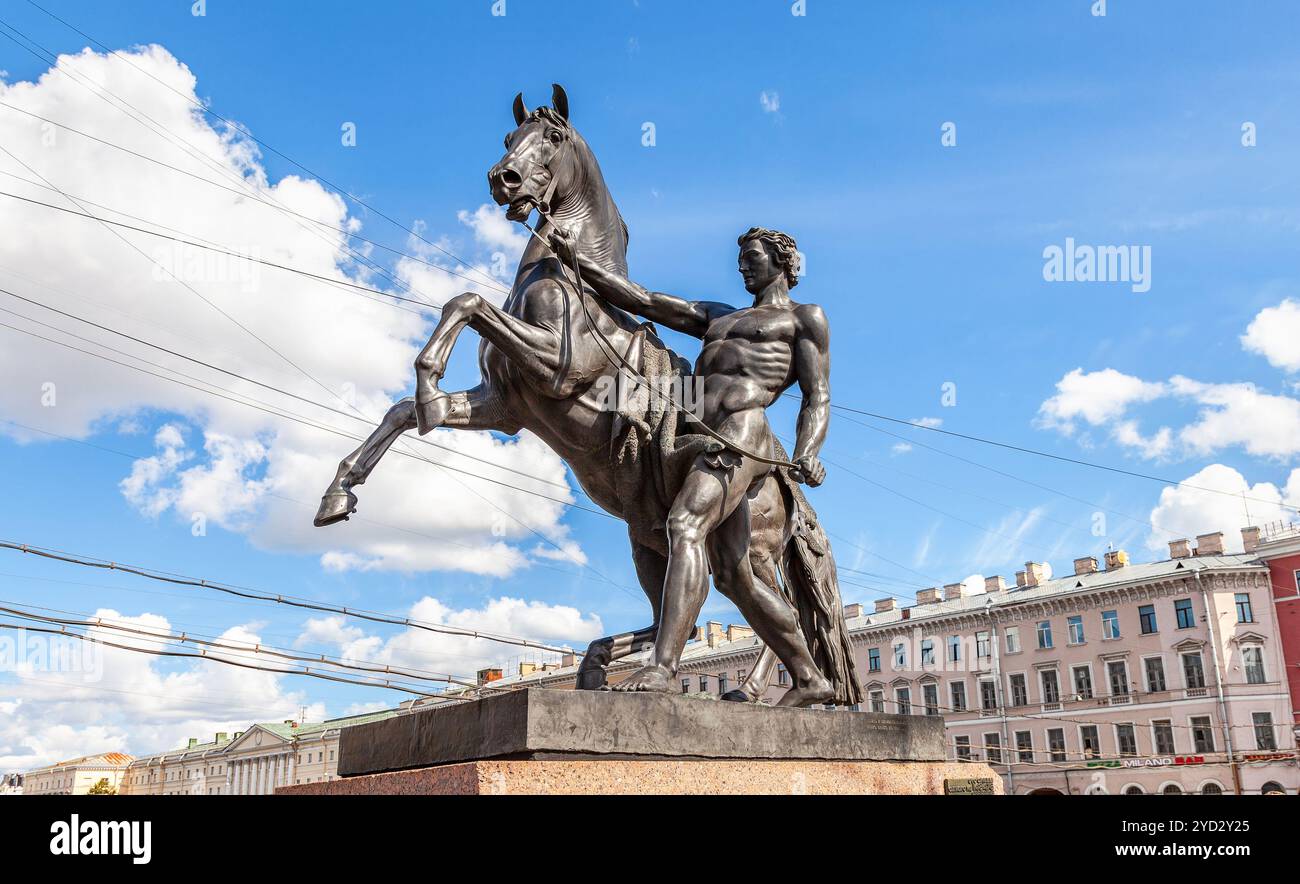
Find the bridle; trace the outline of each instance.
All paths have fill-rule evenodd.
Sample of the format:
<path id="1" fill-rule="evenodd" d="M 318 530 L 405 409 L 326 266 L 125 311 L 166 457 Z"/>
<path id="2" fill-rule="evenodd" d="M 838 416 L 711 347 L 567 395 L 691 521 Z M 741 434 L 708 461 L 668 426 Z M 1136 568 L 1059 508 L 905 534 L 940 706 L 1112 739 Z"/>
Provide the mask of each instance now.
<path id="1" fill-rule="evenodd" d="M 621 367 L 637 385 L 654 392 L 653 384 L 624 359 L 599 327 L 588 308 L 578 257 L 575 248 L 569 268 L 573 274 L 573 280 L 563 273 L 565 279 L 576 291 L 577 297 L 588 323 L 606 356 Z M 668 403 L 688 421 L 698 426 L 703 433 L 737 454 L 774 467 L 801 470 L 798 465 L 790 461 L 770 458 L 749 451 L 723 436 L 690 411 L 686 410 L 669 395 Z M 548 171 L 549 181 L 542 199 L 534 204 L 538 214 L 556 230 L 565 232 L 552 215 L 552 202 L 558 181 L 558 176 L 552 166 L 571 149 L 571 135 L 567 135 L 547 163 L 534 163 Z M 519 222 L 548 250 L 555 254 L 549 242 L 531 225 L 526 217 Z M 556 254 L 563 271 L 566 267 L 565 262 Z"/>

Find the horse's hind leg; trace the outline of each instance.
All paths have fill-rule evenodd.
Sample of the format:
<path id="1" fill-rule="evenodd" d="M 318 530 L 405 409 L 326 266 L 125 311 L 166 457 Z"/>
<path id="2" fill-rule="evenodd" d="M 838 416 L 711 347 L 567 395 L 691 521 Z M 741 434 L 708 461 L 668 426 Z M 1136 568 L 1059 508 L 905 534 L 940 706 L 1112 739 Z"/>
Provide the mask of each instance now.
<path id="1" fill-rule="evenodd" d="M 362 484 L 392 445 L 402 434 L 416 427 L 415 398 L 408 397 L 401 400 L 390 409 L 377 427 L 363 443 L 340 462 L 335 478 L 324 494 L 314 521 L 315 526 L 321 527 L 345 520 L 357 509 L 357 498 L 351 489 Z M 475 430 L 488 429 L 513 434 L 520 428 L 508 420 L 496 394 L 483 384 L 473 389 L 449 394 L 450 406 L 441 426 Z"/>
<path id="2" fill-rule="evenodd" d="M 633 541 L 632 550 L 638 578 L 651 603 L 654 620 L 652 625 L 636 631 L 600 638 L 590 644 L 577 673 L 576 690 L 598 690 L 606 685 L 607 667 L 613 662 L 630 654 L 653 647 L 657 635 L 667 558 L 656 551 Z"/>

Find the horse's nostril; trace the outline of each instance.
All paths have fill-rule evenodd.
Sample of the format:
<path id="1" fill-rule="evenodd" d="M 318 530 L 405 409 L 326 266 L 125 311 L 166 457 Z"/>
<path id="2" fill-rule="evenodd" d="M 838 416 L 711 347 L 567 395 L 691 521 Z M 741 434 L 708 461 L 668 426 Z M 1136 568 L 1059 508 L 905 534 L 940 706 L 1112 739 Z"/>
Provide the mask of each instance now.
<path id="1" fill-rule="evenodd" d="M 508 188 L 516 188 L 522 184 L 522 178 L 518 173 L 511 169 L 505 169 L 500 172 L 498 177 L 501 183 Z"/>

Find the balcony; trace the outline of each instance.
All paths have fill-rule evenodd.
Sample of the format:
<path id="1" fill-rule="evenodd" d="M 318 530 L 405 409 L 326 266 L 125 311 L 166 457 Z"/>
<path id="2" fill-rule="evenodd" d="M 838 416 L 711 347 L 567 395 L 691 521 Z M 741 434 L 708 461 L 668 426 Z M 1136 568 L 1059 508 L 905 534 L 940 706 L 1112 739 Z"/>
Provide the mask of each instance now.
<path id="1" fill-rule="evenodd" d="M 1133 703 L 1133 695 L 1128 692 L 1123 694 L 1113 694 L 1109 696 L 1099 698 L 1099 704 L 1105 706 L 1112 706 L 1127 705 Z"/>
<path id="2" fill-rule="evenodd" d="M 1196 687 L 1194 688 L 1187 688 L 1184 692 L 1185 697 L 1189 699 L 1198 698 L 1206 698 L 1208 695 L 1208 687 Z"/>
<path id="3" fill-rule="evenodd" d="M 1062 707 L 1061 702 L 1044 702 L 1042 705 L 1042 712 L 1051 712 L 1060 711 Z"/>

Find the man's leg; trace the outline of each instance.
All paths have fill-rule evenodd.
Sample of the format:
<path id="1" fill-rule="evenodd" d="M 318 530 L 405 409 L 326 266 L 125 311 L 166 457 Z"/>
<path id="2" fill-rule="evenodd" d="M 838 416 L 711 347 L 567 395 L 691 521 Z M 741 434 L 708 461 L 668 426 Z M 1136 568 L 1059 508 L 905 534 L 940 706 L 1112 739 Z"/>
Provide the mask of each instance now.
<path id="1" fill-rule="evenodd" d="M 667 692 L 677 672 L 682 651 L 708 592 L 709 567 L 705 545 L 708 536 L 742 501 L 749 482 L 742 468 L 710 467 L 702 456 L 696 462 L 676 498 L 667 520 L 669 555 L 657 635 L 652 661 L 627 679 L 612 686 L 613 690 Z"/>
<path id="2" fill-rule="evenodd" d="M 749 624 L 785 664 L 793 679 L 793 687 L 778 701 L 778 705 L 802 706 L 824 701 L 834 696 L 834 686 L 817 668 L 805 641 L 796 613 L 787 600 L 773 588 L 763 584 L 754 576 L 749 559 L 750 527 L 748 500 L 744 499 L 736 509 L 709 537 L 708 547 L 716 588 L 736 605 Z"/>

